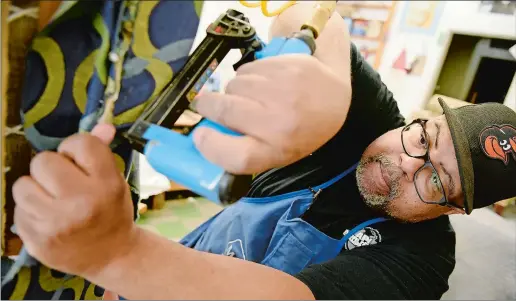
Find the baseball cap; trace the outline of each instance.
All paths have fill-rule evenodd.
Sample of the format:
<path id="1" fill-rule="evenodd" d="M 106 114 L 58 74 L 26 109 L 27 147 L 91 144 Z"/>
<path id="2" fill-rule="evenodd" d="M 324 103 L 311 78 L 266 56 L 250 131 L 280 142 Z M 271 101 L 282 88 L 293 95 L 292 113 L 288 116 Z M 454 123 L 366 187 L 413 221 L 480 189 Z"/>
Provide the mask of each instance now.
<path id="1" fill-rule="evenodd" d="M 499 201 L 516 196 L 516 112 L 503 104 L 495 103 L 486 103 L 474 105 L 469 105 L 452 109 L 440 98 L 438 100 L 444 112 L 451 134 L 456 155 L 464 199 L 464 208 L 467 214 L 471 213 L 473 209 L 484 207 Z"/>

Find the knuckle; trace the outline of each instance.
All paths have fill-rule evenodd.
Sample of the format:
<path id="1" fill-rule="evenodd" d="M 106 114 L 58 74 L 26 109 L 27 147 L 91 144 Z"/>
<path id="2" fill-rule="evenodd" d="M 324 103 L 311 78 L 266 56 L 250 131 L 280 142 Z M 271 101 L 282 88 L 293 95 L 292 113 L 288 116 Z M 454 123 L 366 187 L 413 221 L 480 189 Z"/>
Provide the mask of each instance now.
<path id="1" fill-rule="evenodd" d="M 112 187 L 114 187 L 113 191 L 109 191 L 110 194 L 113 194 L 113 196 L 116 200 L 120 200 L 124 198 L 126 194 L 129 190 L 129 186 L 127 182 L 121 177 L 117 177 L 114 181 Z"/>
<path id="2" fill-rule="evenodd" d="M 256 88 L 260 86 L 259 84 L 262 77 L 258 74 L 255 73 L 251 74 L 241 74 L 236 76 L 231 80 L 228 83 L 226 87 L 226 94 L 236 95 L 246 97 L 249 90 L 256 90 Z"/>
<path id="3" fill-rule="evenodd" d="M 55 155 L 56 154 L 50 151 L 43 151 L 35 156 L 31 161 L 30 166 L 30 170 L 31 174 L 40 169 L 43 168 L 52 161 Z"/>
<path id="4" fill-rule="evenodd" d="M 290 114 L 285 114 L 283 117 L 282 121 L 278 123 L 278 130 L 280 134 L 280 136 L 285 137 L 289 137 L 290 140 L 297 132 L 299 128 L 299 119 L 295 113 L 293 112 L 288 113 Z"/>
<path id="5" fill-rule="evenodd" d="M 26 190 L 26 188 L 25 188 L 28 182 L 32 181 L 31 180 L 30 176 L 25 175 L 17 179 L 13 185 L 12 186 L 12 191 L 15 201 L 17 201 L 17 196 L 19 196 L 23 195 Z"/>
<path id="6" fill-rule="evenodd" d="M 225 92 L 228 94 L 235 94 L 237 90 L 238 84 L 238 83 L 237 79 L 239 78 L 238 75 L 236 77 L 229 81 L 226 85 Z"/>
<path id="7" fill-rule="evenodd" d="M 240 66 L 236 71 L 236 75 L 239 76 L 239 75 L 253 73 L 263 62 L 263 60 L 254 60 L 256 61 L 249 62 Z"/>
<path id="8" fill-rule="evenodd" d="M 199 148 L 201 151 L 206 148 L 208 137 L 207 129 L 205 128 L 199 127 L 201 128 L 196 129 L 194 133 L 194 142 L 197 148 Z"/>
<path id="9" fill-rule="evenodd" d="M 56 241 L 60 241 L 63 236 L 62 226 L 53 227 L 49 227 L 48 226 L 44 227 L 40 227 L 38 233 L 40 248 L 45 249 L 50 249 L 52 245 L 54 245 Z"/>
<path id="10" fill-rule="evenodd" d="M 218 122 L 224 125 L 226 125 L 227 119 L 230 112 L 230 108 L 231 108 L 230 102 L 226 99 L 225 98 L 221 98 L 214 107 L 213 114 L 213 119 Z"/>
<path id="11" fill-rule="evenodd" d="M 99 139 L 96 137 L 89 134 L 82 133 L 76 136 L 76 142 L 80 149 L 86 149 L 84 150 L 90 149 L 95 147 L 101 143 Z"/>
<path id="12" fill-rule="evenodd" d="M 244 151 L 238 157 L 238 159 L 233 161 L 234 162 L 233 171 L 235 173 L 244 173 L 250 169 L 251 167 L 252 157 L 251 153 L 249 149 L 244 149 Z"/>
<path id="13" fill-rule="evenodd" d="M 102 210 L 96 203 L 98 200 L 88 197 L 84 197 L 76 202 L 76 207 L 71 211 L 77 212 L 78 217 L 77 222 L 78 224 L 87 225 L 94 223 L 98 220 Z M 64 235 L 72 234 L 74 226 L 67 226 L 62 228 L 60 232 Z M 102 198 L 105 199 L 110 199 L 108 198 Z"/>
<path id="14" fill-rule="evenodd" d="M 100 143 L 97 138 L 89 134 L 83 133 L 79 134 L 77 134 L 70 137 L 64 140 L 61 144 L 59 148 L 59 150 L 79 150 L 83 151 L 86 150 L 86 151 L 94 147 L 95 147 L 96 144 Z"/>

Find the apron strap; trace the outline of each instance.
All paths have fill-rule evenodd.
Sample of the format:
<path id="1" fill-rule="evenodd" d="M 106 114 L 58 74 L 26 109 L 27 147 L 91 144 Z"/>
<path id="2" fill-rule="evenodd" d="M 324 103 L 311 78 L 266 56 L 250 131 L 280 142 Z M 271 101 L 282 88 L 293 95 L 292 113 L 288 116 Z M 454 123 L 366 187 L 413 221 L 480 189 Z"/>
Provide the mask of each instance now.
<path id="1" fill-rule="evenodd" d="M 382 222 L 386 221 L 389 219 L 382 217 L 378 217 L 380 218 L 376 218 L 368 220 L 356 226 L 343 237 L 339 242 L 339 251 L 342 250 L 342 249 L 350 237 L 365 228 L 371 225 Z"/>
<path id="2" fill-rule="evenodd" d="M 355 170 L 359 163 L 358 162 L 340 174 L 328 181 L 318 186 L 311 188 L 315 191 L 321 190 L 326 188 L 330 186 L 344 177 Z"/>

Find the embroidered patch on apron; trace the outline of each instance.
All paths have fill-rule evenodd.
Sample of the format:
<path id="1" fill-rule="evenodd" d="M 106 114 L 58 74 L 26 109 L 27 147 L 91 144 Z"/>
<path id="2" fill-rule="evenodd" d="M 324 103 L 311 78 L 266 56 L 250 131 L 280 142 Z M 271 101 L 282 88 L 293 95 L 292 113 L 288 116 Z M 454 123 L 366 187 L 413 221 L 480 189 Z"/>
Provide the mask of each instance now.
<path id="1" fill-rule="evenodd" d="M 370 245 L 374 245 L 382 241 L 381 235 L 378 230 L 370 227 L 366 227 L 359 231 L 350 237 L 345 245 L 345 250 L 351 250 L 355 248 Z M 346 235 L 350 230 L 346 230 L 342 235 Z"/>

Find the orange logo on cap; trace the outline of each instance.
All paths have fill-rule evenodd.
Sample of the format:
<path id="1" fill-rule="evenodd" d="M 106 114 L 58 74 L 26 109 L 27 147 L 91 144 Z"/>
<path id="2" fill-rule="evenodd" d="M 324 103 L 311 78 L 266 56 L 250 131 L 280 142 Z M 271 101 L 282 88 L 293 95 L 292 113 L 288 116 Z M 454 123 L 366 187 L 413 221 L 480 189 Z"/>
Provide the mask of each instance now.
<path id="1" fill-rule="evenodd" d="M 487 156 L 491 158 L 496 159 L 503 161 L 505 165 L 508 165 L 510 156 L 512 153 L 512 157 L 516 160 L 516 130 L 513 126 L 509 125 L 503 125 L 501 126 L 493 125 L 488 127 L 487 127 L 481 132 L 480 137 L 480 143 L 484 152 Z"/>

